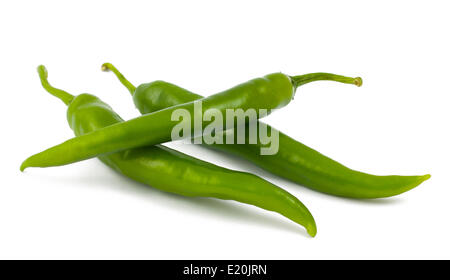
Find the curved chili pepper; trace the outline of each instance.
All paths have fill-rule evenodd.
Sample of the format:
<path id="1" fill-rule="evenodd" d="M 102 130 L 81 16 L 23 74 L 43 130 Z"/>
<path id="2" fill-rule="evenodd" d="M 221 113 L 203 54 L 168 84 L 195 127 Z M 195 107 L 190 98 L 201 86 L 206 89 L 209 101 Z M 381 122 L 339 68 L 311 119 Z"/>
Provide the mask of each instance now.
<path id="1" fill-rule="evenodd" d="M 430 177 L 430 175 L 416 176 L 378 176 L 356 171 L 346 167 L 282 133 L 278 131 L 279 137 L 279 150 L 277 154 L 260 156 L 260 150 L 264 146 L 260 141 L 256 144 L 204 144 L 204 146 L 212 148 L 239 156 L 274 174 L 315 190 L 332 195 L 354 198 L 378 198 L 394 196 L 407 191 L 419 185 Z M 162 81 L 157 81 L 139 86 L 137 90 L 111 63 L 106 63 L 101 66 L 103 71 L 111 70 L 132 95 L 135 105 L 142 114 L 150 113 L 180 104 L 191 102 L 204 97 L 170 83 Z M 324 73 L 305 74 L 296 82 L 300 85 L 313 80 L 338 79 L 335 75 Z M 249 143 L 248 134 L 245 143 Z M 360 79 L 357 84 L 361 85 L 362 81 Z M 269 130 L 276 130 L 269 126 Z"/>
<path id="2" fill-rule="evenodd" d="M 190 116 L 194 116 L 195 101 L 175 106 L 141 116 L 131 120 L 115 124 L 69 140 L 30 157 L 23 162 L 19 169 L 23 170 L 28 167 L 47 167 L 64 165 L 95 157 L 99 155 L 132 148 L 158 144 L 171 141 L 171 133 L 177 122 L 171 120 L 172 113 L 180 109 L 188 112 Z M 304 80 L 304 76 L 297 76 L 291 77 L 281 73 L 273 73 L 260 78 L 254 79 L 222 92 L 200 99 L 202 106 L 202 113 L 211 109 L 219 110 L 224 116 L 228 109 L 256 110 L 257 118 L 265 116 L 260 114 L 261 110 L 266 110 L 268 115 L 272 109 L 281 108 L 289 103 L 293 98 L 296 89 L 303 84 L 318 80 L 329 79 L 340 82 L 360 85 L 361 78 L 352 78 L 335 75 L 313 79 L 307 74 L 308 79 Z M 236 122 L 227 122 L 222 130 L 232 129 Z M 201 122 L 201 132 L 207 126 L 210 122 Z M 191 127 L 191 135 L 198 136 L 195 128 Z M 184 139 L 191 136 L 183 135 Z"/>
<path id="3" fill-rule="evenodd" d="M 255 175 L 248 173 L 231 170 L 200 160 L 161 145 L 156 145 L 127 150 L 98 157 L 101 161 L 120 173 L 139 182 L 149 185 L 160 190 L 185 196 L 210 197 L 227 200 L 233 200 L 252 205 L 267 210 L 276 212 L 305 227 L 309 235 L 314 237 L 317 231 L 314 219 L 310 212 L 297 198 L 286 191 Z M 88 94 L 82 94 L 74 96 L 62 90 L 52 87 L 47 80 L 48 75 L 45 67 L 41 65 L 38 70 L 42 85 L 48 92 L 62 100 L 68 106 L 67 115 L 68 122 L 74 133 L 78 136 L 112 125 L 123 122 L 122 118 L 105 103 L 95 96 Z"/>

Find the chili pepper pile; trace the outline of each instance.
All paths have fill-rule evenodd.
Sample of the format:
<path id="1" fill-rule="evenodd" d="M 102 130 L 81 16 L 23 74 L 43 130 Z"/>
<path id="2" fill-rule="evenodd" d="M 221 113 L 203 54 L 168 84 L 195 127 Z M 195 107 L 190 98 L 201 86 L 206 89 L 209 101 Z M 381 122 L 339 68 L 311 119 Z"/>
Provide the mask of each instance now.
<path id="1" fill-rule="evenodd" d="M 280 73 L 270 74 L 262 78 L 254 79 L 222 92 L 206 97 L 194 93 L 170 83 L 159 81 L 143 84 L 136 88 L 111 63 L 105 63 L 101 69 L 105 71 L 111 70 L 132 95 L 135 105 L 143 115 L 126 122 L 106 104 L 94 95 L 84 93 L 76 96 L 50 85 L 47 79 L 47 71 L 43 65 L 38 67 L 39 76 L 43 87 L 51 94 L 60 99 L 68 106 L 67 113 L 68 122 L 76 137 L 32 156 L 25 160 L 20 167 L 22 171 L 29 167 L 47 167 L 64 165 L 95 157 L 118 172 L 137 181 L 161 190 L 187 196 L 211 197 L 228 200 L 234 200 L 276 212 L 305 227 L 309 235 L 315 236 L 317 231 L 315 220 L 307 208 L 293 195 L 281 188 L 253 174 L 227 169 L 195 158 L 159 144 L 171 141 L 171 132 L 174 126 L 171 116 L 175 110 L 183 109 L 193 115 L 195 101 L 202 101 L 203 112 L 209 109 L 216 109 L 223 113 L 230 109 L 239 109 L 270 110 L 283 107 L 291 101 L 298 87 L 309 82 L 328 80 L 361 86 L 362 82 L 361 78 L 353 78 L 326 73 L 315 73 L 297 76 L 290 76 Z M 354 198 L 380 198 L 394 196 L 410 190 L 428 179 L 431 175 L 415 176 L 377 176 L 352 170 L 312 149 L 282 133 L 277 131 L 279 135 L 279 151 L 272 155 L 261 155 L 260 151 L 264 144 L 259 140 L 251 145 L 247 135 L 244 144 L 202 144 L 208 147 L 236 155 L 274 174 L 315 190 L 332 195 Z M 220 137 L 228 137 L 235 129 L 235 124 L 226 124 Z M 196 137 L 204 137 L 193 130 L 191 136 Z M 263 124 L 259 123 L 255 126 L 259 129 Z M 207 124 L 202 123 L 202 132 Z"/>

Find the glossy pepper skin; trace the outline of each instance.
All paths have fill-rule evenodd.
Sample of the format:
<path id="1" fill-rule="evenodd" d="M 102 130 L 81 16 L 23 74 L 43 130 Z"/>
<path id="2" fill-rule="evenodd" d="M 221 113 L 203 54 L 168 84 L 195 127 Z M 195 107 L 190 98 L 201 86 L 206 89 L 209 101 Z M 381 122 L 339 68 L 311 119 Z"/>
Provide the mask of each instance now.
<path id="1" fill-rule="evenodd" d="M 205 146 L 239 156 L 272 173 L 317 191 L 333 195 L 352 198 L 380 198 L 394 196 L 407 191 L 417 186 L 430 177 L 430 175 L 418 176 L 378 176 L 355 171 L 329 158 L 284 134 L 279 131 L 279 148 L 278 153 L 271 155 L 260 155 L 260 151 L 263 146 L 260 142 L 256 144 L 202 144 Z M 111 70 L 128 89 L 132 95 L 135 105 L 142 114 L 150 113 L 180 104 L 195 101 L 204 97 L 167 82 L 159 81 L 141 85 L 136 89 L 111 63 L 106 63 L 101 67 L 105 71 Z M 313 74 L 304 75 L 302 81 L 315 78 Z M 326 73 L 315 74 L 320 75 L 325 79 Z M 229 129 L 225 134 L 234 133 Z M 246 143 L 250 143 L 247 136 Z"/>
<path id="2" fill-rule="evenodd" d="M 195 101 L 174 106 L 127 121 L 115 124 L 71 139 L 30 157 L 23 162 L 20 169 L 23 170 L 28 167 L 47 167 L 64 165 L 84 160 L 105 154 L 122 150 L 157 144 L 171 141 L 171 132 L 178 122 L 171 120 L 173 112 L 180 109 L 187 111 L 194 120 Z M 212 109 L 219 110 L 224 116 L 227 109 L 254 109 L 258 114 L 257 118 L 262 117 L 259 113 L 261 109 L 266 110 L 270 114 L 270 110 L 280 108 L 288 104 L 293 98 L 296 88 L 305 83 L 314 81 L 318 79 L 304 80 L 304 83 L 298 82 L 301 76 L 291 77 L 281 73 L 275 73 L 251 80 L 219 93 L 200 99 L 202 106 L 202 112 Z M 361 79 L 345 77 L 334 75 L 343 79 L 347 83 L 358 83 Z M 224 130 L 234 127 L 233 123 L 226 123 L 230 126 L 223 126 Z M 210 122 L 202 122 L 202 131 Z M 193 125 L 191 135 L 196 136 L 195 132 Z M 182 135 L 186 138 L 190 135 Z"/>
<path id="3" fill-rule="evenodd" d="M 227 200 L 232 200 L 256 206 L 263 209 L 276 212 L 305 227 L 309 235 L 315 236 L 317 231 L 314 219 L 310 212 L 297 198 L 286 191 L 255 175 L 248 173 L 231 170 L 200 160 L 161 145 L 156 145 L 127 150 L 97 157 L 104 163 L 120 173 L 137 181 L 161 190 L 185 196 L 210 197 Z M 88 94 L 81 94 L 77 96 L 73 96 L 61 90 L 51 87 L 47 80 L 47 72 L 44 66 L 39 66 L 38 71 L 45 89 L 62 100 L 68 106 L 67 115 L 68 122 L 74 133 L 78 136 L 112 125 L 123 122 L 122 118 L 111 109 L 111 107 L 95 96 Z"/>

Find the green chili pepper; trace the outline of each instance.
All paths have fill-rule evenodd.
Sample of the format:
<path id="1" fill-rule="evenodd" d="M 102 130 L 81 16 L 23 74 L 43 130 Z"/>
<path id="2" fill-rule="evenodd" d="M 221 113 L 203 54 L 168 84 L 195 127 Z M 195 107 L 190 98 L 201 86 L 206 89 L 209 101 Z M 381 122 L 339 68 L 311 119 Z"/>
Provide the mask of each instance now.
<path id="1" fill-rule="evenodd" d="M 279 150 L 277 154 L 260 156 L 260 149 L 264 146 L 260 141 L 256 144 L 205 144 L 205 146 L 236 155 L 248 160 L 266 170 L 274 174 L 315 190 L 332 195 L 354 198 L 378 198 L 394 196 L 407 191 L 417 186 L 430 177 L 430 175 L 418 176 L 377 176 L 356 171 L 348 168 L 280 132 L 279 133 Z M 101 66 L 103 71 L 111 70 L 132 95 L 135 105 L 142 114 L 150 113 L 180 104 L 204 98 L 200 95 L 196 94 L 170 83 L 158 81 L 142 85 L 136 89 L 112 64 L 106 63 Z M 310 80 L 327 79 L 331 80 L 336 76 L 325 73 L 314 73 L 312 74 L 304 75 L 298 83 L 305 83 Z M 276 130 L 270 126 L 268 130 Z M 246 143 L 250 143 L 247 136 Z"/>
<path id="2" fill-rule="evenodd" d="M 178 124 L 170 119 L 176 110 L 183 110 L 195 119 L 194 112 L 196 101 L 171 107 L 130 120 L 112 125 L 69 140 L 30 157 L 22 163 L 21 170 L 30 167 L 46 167 L 64 165 L 95 157 L 99 155 L 127 149 L 163 143 L 171 140 L 172 129 Z M 274 73 L 261 78 L 254 79 L 227 90 L 199 100 L 202 105 L 202 113 L 211 109 L 219 110 L 224 116 L 229 109 L 240 109 L 244 111 L 252 109 L 258 113 L 257 118 L 263 117 L 259 110 L 270 110 L 280 108 L 288 104 L 293 98 L 296 88 L 306 83 L 324 79 L 360 85 L 361 79 L 345 77 L 336 75 L 318 76 L 297 76 L 291 77 L 281 73 Z M 227 123 L 222 130 L 234 128 L 235 122 Z M 198 132 L 192 126 L 190 134 L 196 137 Z M 201 122 L 201 132 L 210 122 Z M 190 135 L 182 135 L 187 139 Z M 145 84 L 140 87 L 146 88 Z"/>
<path id="3" fill-rule="evenodd" d="M 98 157 L 102 162 L 124 175 L 139 182 L 146 184 L 161 190 L 185 196 L 210 197 L 227 200 L 233 200 L 252 205 L 271 211 L 276 212 L 305 227 L 309 235 L 316 236 L 316 225 L 314 219 L 309 211 L 297 198 L 286 191 L 255 175 L 223 168 L 187 155 L 161 145 L 156 145 L 127 150 Z M 43 86 L 48 92 L 62 100 L 68 106 L 67 115 L 68 122 L 74 133 L 78 136 L 119 123 L 124 122 L 108 105 L 95 96 L 88 94 L 82 94 L 74 96 L 62 90 L 52 87 L 47 80 L 47 71 L 42 65 L 37 68 Z"/>

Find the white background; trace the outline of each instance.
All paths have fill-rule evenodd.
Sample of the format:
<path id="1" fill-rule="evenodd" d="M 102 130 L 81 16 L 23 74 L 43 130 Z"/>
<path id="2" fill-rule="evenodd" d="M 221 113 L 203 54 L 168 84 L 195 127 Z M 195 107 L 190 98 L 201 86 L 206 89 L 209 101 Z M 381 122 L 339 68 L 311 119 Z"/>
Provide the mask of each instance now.
<path id="1" fill-rule="evenodd" d="M 449 132 L 450 22 L 448 1 L 222 1 L 79 1 L 3 1 L 0 5 L 0 58 L 1 117 L 0 258 L 53 258 L 226 259 L 230 258 L 247 259 L 450 258 Z M 176 148 L 202 159 L 230 168 L 254 172 L 295 194 L 312 211 L 318 226 L 317 238 L 309 238 L 302 228 L 279 215 L 234 202 L 203 198 L 186 198 L 165 193 L 133 182 L 115 173 L 95 159 L 57 168 L 19 170 L 20 163 L 28 156 L 67 139 L 73 135 L 67 124 L 65 105 L 42 89 L 35 69 L 40 64 L 47 65 L 50 83 L 74 94 L 88 92 L 99 96 L 127 119 L 139 116 L 128 93 L 111 74 L 100 72 L 100 64 L 111 61 L 135 84 L 163 79 L 204 95 L 212 94 L 253 78 L 280 71 L 292 75 L 321 71 L 363 77 L 365 84 L 361 88 L 329 82 L 310 84 L 300 88 L 293 102 L 265 120 L 289 135 L 352 168 L 376 174 L 432 174 L 432 178 L 416 189 L 397 197 L 382 200 L 362 201 L 338 198 L 321 194 L 276 177 L 240 160 L 186 145 Z"/>

